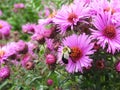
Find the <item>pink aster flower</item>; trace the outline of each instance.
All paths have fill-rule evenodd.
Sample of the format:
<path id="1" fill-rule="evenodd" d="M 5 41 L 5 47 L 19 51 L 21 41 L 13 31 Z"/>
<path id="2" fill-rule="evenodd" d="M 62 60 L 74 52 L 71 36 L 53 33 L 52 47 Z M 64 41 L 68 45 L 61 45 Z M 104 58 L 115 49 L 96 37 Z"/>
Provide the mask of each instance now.
<path id="1" fill-rule="evenodd" d="M 3 20 L 0 20 L 0 33 L 2 34 L 2 38 L 5 38 L 9 36 L 10 35 L 11 25 L 7 22 Z"/>
<path id="2" fill-rule="evenodd" d="M 0 64 L 4 63 L 8 58 L 12 59 L 15 58 L 16 54 L 16 50 L 15 49 L 16 47 L 15 42 L 10 42 L 12 43 L 8 43 L 7 45 L 0 47 Z"/>
<path id="3" fill-rule="evenodd" d="M 32 59 L 31 55 L 27 54 L 25 54 L 21 61 L 22 66 L 25 67 L 26 67 L 26 64 L 27 62 L 32 60 Z"/>
<path id="4" fill-rule="evenodd" d="M 14 3 L 14 8 L 19 9 L 25 8 L 25 7 L 24 3 L 16 3 L 15 5 Z"/>
<path id="5" fill-rule="evenodd" d="M 52 18 L 48 18 L 44 19 L 39 19 L 38 22 L 39 24 L 44 25 L 50 24 L 52 22 Z"/>
<path id="6" fill-rule="evenodd" d="M 101 12 L 107 12 L 105 13 L 110 12 L 112 13 L 110 14 L 119 13 L 120 11 L 120 4 L 119 6 L 120 1 L 118 0 L 109 0 L 111 1 L 105 0 L 101 0 L 97 1 L 99 0 L 95 0 L 90 4 L 91 10 L 91 12 L 94 12 L 94 14 Z"/>
<path id="7" fill-rule="evenodd" d="M 90 13 L 92 16 L 97 14 L 98 13 L 102 11 L 104 11 L 104 8 L 105 10 L 107 6 L 108 8 L 108 1 L 106 0 L 98 0 L 100 1 L 96 0 L 93 0 L 90 5 L 89 8 L 90 6 Z"/>
<path id="8" fill-rule="evenodd" d="M 70 25 L 72 29 L 74 24 L 75 25 L 76 25 L 78 21 L 83 21 L 83 20 L 87 15 L 88 17 L 88 13 L 89 9 L 85 4 L 85 2 L 80 2 L 78 3 L 72 4 L 68 6 L 64 6 L 66 5 L 62 6 L 62 7 L 57 13 L 55 17 L 54 16 L 53 21 L 54 23 L 59 25 L 60 26 L 61 34 L 62 32 L 63 34 Z"/>
<path id="9" fill-rule="evenodd" d="M 11 59 L 15 59 L 17 54 L 16 48 L 17 46 L 16 47 L 16 42 L 12 42 L 7 44 L 3 47 L 5 51 L 5 57 Z"/>
<path id="10" fill-rule="evenodd" d="M 103 10 L 106 10 L 111 11 L 111 14 L 118 13 L 120 12 L 120 7 L 119 3 L 120 5 L 120 0 L 110 0 L 109 4 L 107 5 L 109 6 L 105 6 L 107 7 Z"/>
<path id="11" fill-rule="evenodd" d="M 0 48 L 0 64 L 5 62 L 3 61 L 6 60 L 5 54 L 6 50 L 5 52 L 4 48 Z"/>
<path id="12" fill-rule="evenodd" d="M 43 23 L 39 24 L 35 27 L 35 32 L 33 36 L 32 37 L 33 40 L 38 40 L 36 41 L 43 40 L 45 38 L 46 38 L 50 37 L 53 32 L 54 28 L 55 27 L 50 25 L 52 24 L 41 24 Z"/>
<path id="13" fill-rule="evenodd" d="M 71 53 L 69 54 L 68 63 L 69 64 L 65 64 L 66 66 L 66 70 L 70 73 L 79 72 L 83 72 L 83 68 L 87 68 L 92 66 L 91 65 L 92 59 L 88 56 L 94 53 L 94 49 L 93 51 L 92 49 L 94 45 L 95 44 L 91 43 L 91 38 L 87 35 L 83 34 L 79 36 L 74 34 L 74 35 L 67 37 L 63 40 L 63 46 L 61 46 L 58 50 L 58 62 L 62 62 L 60 63 L 64 64 L 62 58 L 61 60 L 61 56 L 65 45 L 66 46 L 69 47 L 71 49 Z"/>
<path id="14" fill-rule="evenodd" d="M 26 67 L 26 63 L 30 61 L 34 61 L 33 60 L 38 58 L 38 57 L 33 51 L 33 50 L 35 47 L 35 45 L 33 43 L 29 42 L 27 43 L 26 43 L 28 47 L 28 52 L 25 54 L 24 55 L 22 58 L 21 63 L 23 67 Z"/>
<path id="15" fill-rule="evenodd" d="M 97 15 L 93 21 L 93 25 L 96 27 L 96 30 L 92 30 L 92 35 L 93 39 L 97 39 L 98 40 L 97 44 L 99 44 L 103 49 L 107 48 L 107 52 L 114 54 L 116 50 L 119 51 L 120 49 L 120 38 L 119 40 L 120 34 L 120 23 L 113 23 L 111 18 L 111 14 L 110 13 L 106 13 L 102 12 L 104 13 L 98 14 Z"/>
<path id="16" fill-rule="evenodd" d="M 44 27 L 40 24 L 41 25 L 36 25 L 35 30 L 35 32 L 31 38 L 33 39 L 31 40 L 35 40 L 39 41 L 40 39 L 40 41 L 44 38 L 43 34 L 44 32 L 42 28 Z"/>
<path id="17" fill-rule="evenodd" d="M 34 58 L 38 58 L 38 56 L 34 53 L 34 49 L 38 46 L 35 44 L 36 43 L 30 42 L 25 43 L 28 45 L 28 51 L 29 55 L 30 55 Z"/>
<path id="18" fill-rule="evenodd" d="M 29 23 L 27 24 L 26 24 L 22 26 L 22 31 L 25 33 L 32 34 L 36 31 L 34 29 L 36 25 L 35 24 L 31 24 Z"/>
<path id="19" fill-rule="evenodd" d="M 26 54 L 28 51 L 28 45 L 26 44 L 27 43 L 22 40 L 19 40 L 16 44 L 17 48 L 16 46 L 16 51 L 20 54 Z"/>
<path id="20" fill-rule="evenodd" d="M 10 69 L 6 66 L 2 68 L 0 68 L 0 78 L 3 80 L 9 77 L 10 75 Z"/>

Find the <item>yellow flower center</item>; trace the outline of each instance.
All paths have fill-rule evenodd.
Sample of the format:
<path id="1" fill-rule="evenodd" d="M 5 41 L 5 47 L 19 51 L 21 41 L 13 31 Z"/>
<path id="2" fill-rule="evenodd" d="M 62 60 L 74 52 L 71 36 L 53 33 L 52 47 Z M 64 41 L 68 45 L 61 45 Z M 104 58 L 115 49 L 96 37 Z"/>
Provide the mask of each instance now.
<path id="1" fill-rule="evenodd" d="M 4 55 L 6 53 L 2 50 L 0 50 L 0 57 L 1 59 Z"/>
<path id="2" fill-rule="evenodd" d="M 50 18 L 54 18 L 57 13 L 58 12 L 54 11 L 47 17 Z"/>
<path id="3" fill-rule="evenodd" d="M 3 27 L 1 23 L 0 25 L 0 29 Z"/>

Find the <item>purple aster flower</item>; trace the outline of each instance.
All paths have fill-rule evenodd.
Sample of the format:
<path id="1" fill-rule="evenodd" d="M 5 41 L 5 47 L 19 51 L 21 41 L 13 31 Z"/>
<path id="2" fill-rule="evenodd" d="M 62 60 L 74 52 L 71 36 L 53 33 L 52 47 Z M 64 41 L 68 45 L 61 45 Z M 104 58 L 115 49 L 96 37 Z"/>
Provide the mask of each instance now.
<path id="1" fill-rule="evenodd" d="M 52 22 L 52 18 L 48 18 L 44 19 L 39 19 L 38 22 L 40 25 L 46 25 L 51 23 Z"/>
<path id="2" fill-rule="evenodd" d="M 36 25 L 35 30 L 35 32 L 31 38 L 33 39 L 31 40 L 43 41 L 44 37 L 43 34 L 44 32 L 42 28 L 44 27 L 40 24 L 38 25 Z"/>
<path id="3" fill-rule="evenodd" d="M 9 36 L 10 35 L 11 25 L 7 22 L 3 20 L 0 20 L 0 33 L 2 34 L 2 38 L 5 38 Z"/>
<path id="4" fill-rule="evenodd" d="M 93 39 L 97 39 L 98 40 L 97 44 L 99 44 L 103 49 L 107 48 L 107 52 L 114 54 L 116 50 L 119 51 L 120 49 L 120 38 L 119 40 L 120 34 L 120 23 L 113 23 L 111 18 L 111 14 L 109 13 L 100 12 L 102 13 L 98 14 L 97 15 L 94 19 L 93 22 L 93 24 L 96 28 L 96 30 L 92 30 L 91 28 L 92 32 L 92 35 Z"/>
<path id="5" fill-rule="evenodd" d="M 5 57 L 8 59 L 15 59 L 17 55 L 16 46 L 17 48 L 16 43 L 17 42 L 12 42 L 10 43 L 9 43 L 3 47 L 6 52 L 5 53 Z"/>
<path id="6" fill-rule="evenodd" d="M 31 57 L 29 54 L 25 54 L 21 61 L 22 66 L 25 67 L 26 67 L 26 64 L 29 60 L 30 62 L 32 58 Z"/>
<path id="7" fill-rule="evenodd" d="M 85 5 L 85 2 L 80 2 L 78 3 L 72 4 L 68 6 L 64 6 L 66 5 L 62 6 L 62 7 L 57 13 L 55 17 L 54 16 L 53 21 L 54 23 L 59 25 L 61 32 L 61 33 L 65 33 L 66 29 L 70 26 L 72 29 L 74 24 L 75 26 L 79 20 L 81 23 L 85 17 L 88 16 L 89 7 L 88 9 L 87 5 Z"/>
<path id="8" fill-rule="evenodd" d="M 8 78 L 10 75 L 10 69 L 9 68 L 5 66 L 6 67 L 1 68 L 0 71 L 0 77 L 2 80 Z"/>
<path id="9" fill-rule="evenodd" d="M 23 55 L 21 62 L 22 66 L 26 68 L 26 64 L 30 61 L 30 62 L 33 61 L 33 60 L 38 58 L 38 57 L 33 51 L 33 50 L 35 47 L 35 45 L 33 43 L 29 42 L 27 43 L 26 43 L 28 47 L 28 52 L 27 53 Z"/>
<path id="10" fill-rule="evenodd" d="M 7 59 L 15 59 L 16 55 L 16 48 L 15 50 L 16 46 L 16 43 L 14 42 L 10 42 L 12 43 L 8 43 L 7 45 L 1 47 L 0 50 L 0 64 L 4 63 Z"/>
<path id="11" fill-rule="evenodd" d="M 45 41 L 44 38 L 46 38 L 50 37 L 53 32 L 54 28 L 55 27 L 51 26 L 49 27 L 50 24 L 41 24 L 43 23 L 39 24 L 35 27 L 35 32 L 33 36 L 32 37 L 33 40 L 41 41 Z M 47 28 L 47 26 L 48 26 L 48 27 Z"/>
<path id="12" fill-rule="evenodd" d="M 25 33 L 32 34 L 36 31 L 34 29 L 36 25 L 37 24 L 32 24 L 28 23 L 29 24 L 26 24 L 22 26 L 22 31 Z"/>
<path id="13" fill-rule="evenodd" d="M 107 1 L 109 0 L 95 0 L 90 4 L 91 10 L 90 10 L 93 14 L 93 11 L 95 15 L 96 14 L 100 12 L 107 12 L 105 13 L 110 12 L 112 13 L 110 14 L 119 13 L 120 11 L 120 4 L 119 6 L 120 1 L 118 0 L 113 0 Z"/>
<path id="14" fill-rule="evenodd" d="M 28 47 L 28 51 L 29 55 L 30 55 L 34 58 L 38 58 L 38 56 L 34 53 L 34 49 L 37 47 L 36 43 L 31 42 L 27 42 Z"/>
<path id="15" fill-rule="evenodd" d="M 6 58 L 5 55 L 5 50 L 2 48 L 0 48 L 0 64 L 3 63 Z"/>
<path id="16" fill-rule="evenodd" d="M 15 44 L 17 45 L 16 50 L 19 54 L 26 54 L 28 51 L 28 45 L 26 44 L 27 43 L 21 40 L 20 40 Z"/>
<path id="17" fill-rule="evenodd" d="M 74 34 L 70 36 L 65 38 L 63 41 L 63 46 L 61 46 L 58 50 L 58 62 L 60 62 L 66 66 L 66 70 L 70 73 L 79 72 L 83 72 L 83 68 L 87 68 L 92 66 L 91 65 L 92 59 L 88 56 L 94 53 L 94 49 L 93 51 L 92 49 L 94 45 L 95 44 L 91 43 L 91 38 L 87 35 L 83 34 L 79 36 Z M 68 61 L 69 62 L 65 64 L 64 62 L 63 63 L 63 58 L 60 57 L 64 55 L 62 54 L 66 54 Z M 64 52 L 67 51 L 67 48 L 64 47 L 69 47 L 70 51 L 68 57 L 67 54 Z"/>

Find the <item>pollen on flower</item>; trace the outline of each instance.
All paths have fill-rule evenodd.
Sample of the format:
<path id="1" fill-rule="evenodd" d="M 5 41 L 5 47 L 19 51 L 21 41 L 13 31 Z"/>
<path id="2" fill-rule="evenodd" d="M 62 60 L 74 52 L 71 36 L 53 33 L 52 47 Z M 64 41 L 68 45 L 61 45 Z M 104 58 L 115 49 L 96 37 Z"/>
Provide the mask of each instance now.
<path id="1" fill-rule="evenodd" d="M 0 25 L 0 29 L 3 27 L 1 23 Z"/>
<path id="2" fill-rule="evenodd" d="M 70 13 L 67 19 L 69 21 L 67 22 L 74 23 L 74 19 L 77 19 L 77 15 L 75 13 L 71 13 L 71 15 Z"/>
<path id="3" fill-rule="evenodd" d="M 48 17 L 49 18 L 54 18 L 57 13 L 56 11 L 52 12 Z"/>
<path id="4" fill-rule="evenodd" d="M 109 12 L 111 8 L 111 14 L 114 14 L 116 12 L 114 8 L 113 8 L 108 7 L 104 9 L 104 12 L 107 11 L 105 12 Z"/>
<path id="5" fill-rule="evenodd" d="M 6 53 L 2 50 L 0 50 L 0 58 Z"/>
<path id="6" fill-rule="evenodd" d="M 116 35 L 116 31 L 114 26 L 112 25 L 110 25 L 106 27 L 103 31 L 103 35 L 111 39 L 113 39 Z"/>
<path id="7" fill-rule="evenodd" d="M 75 62 L 81 58 L 83 54 L 82 53 L 81 49 L 80 49 L 77 47 L 73 47 L 72 49 L 71 47 L 71 52 L 70 56 L 73 62 Z"/>

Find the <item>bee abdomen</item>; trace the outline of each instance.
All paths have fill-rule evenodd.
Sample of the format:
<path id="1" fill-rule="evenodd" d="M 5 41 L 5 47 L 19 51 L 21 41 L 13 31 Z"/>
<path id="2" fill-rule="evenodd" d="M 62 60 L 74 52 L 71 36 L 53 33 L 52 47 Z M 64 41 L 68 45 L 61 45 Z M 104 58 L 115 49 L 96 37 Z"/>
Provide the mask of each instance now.
<path id="1" fill-rule="evenodd" d="M 64 64 L 68 64 L 68 59 L 67 59 L 63 57 L 62 56 L 62 60 Z"/>

